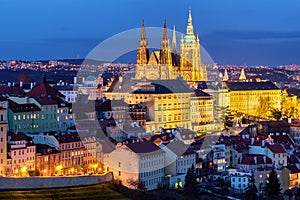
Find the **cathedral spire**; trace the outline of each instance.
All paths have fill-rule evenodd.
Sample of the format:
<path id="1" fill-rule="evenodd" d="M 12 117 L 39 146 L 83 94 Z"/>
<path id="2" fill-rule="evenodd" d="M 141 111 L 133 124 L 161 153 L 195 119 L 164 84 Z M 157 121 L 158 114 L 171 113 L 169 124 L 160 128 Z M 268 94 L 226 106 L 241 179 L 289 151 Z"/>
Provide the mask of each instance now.
<path id="1" fill-rule="evenodd" d="M 142 32 L 140 38 L 139 44 L 139 48 L 148 48 L 148 42 L 146 37 L 146 33 L 144 24 L 144 20 L 142 20 Z"/>
<path id="2" fill-rule="evenodd" d="M 149 55 L 148 42 L 146 37 L 146 33 L 145 29 L 144 20 L 142 20 L 142 30 L 139 42 L 139 45 L 137 53 L 137 58 L 136 63 L 139 64 L 147 64 L 149 59 Z"/>
<path id="3" fill-rule="evenodd" d="M 192 26 L 192 18 L 191 7 L 189 10 L 188 25 Z"/>
<path id="4" fill-rule="evenodd" d="M 246 80 L 246 76 L 245 73 L 244 68 L 242 68 L 241 73 L 239 79 L 240 80 Z"/>
<path id="5" fill-rule="evenodd" d="M 191 9 L 189 9 L 188 23 L 186 31 L 187 33 L 187 35 L 194 35 L 193 27 L 192 20 L 192 16 Z"/>
<path id="6" fill-rule="evenodd" d="M 223 81 L 228 81 L 229 79 L 228 72 L 226 68 L 225 70 L 223 78 Z"/>
<path id="7" fill-rule="evenodd" d="M 170 43 L 168 37 L 167 27 L 166 24 L 166 20 L 164 20 L 164 26 L 163 35 L 160 47 L 160 58 L 161 64 L 167 65 L 171 65 L 172 63 L 170 47 Z"/>
<path id="8" fill-rule="evenodd" d="M 172 52 L 175 53 L 178 51 L 176 50 L 177 48 L 176 38 L 176 34 L 175 25 L 174 26 L 173 32 L 172 43 Z"/>
<path id="9" fill-rule="evenodd" d="M 168 36 L 166 22 L 166 18 L 164 21 L 164 26 L 163 35 L 161 43 L 161 49 L 168 49 L 170 48 Z"/>

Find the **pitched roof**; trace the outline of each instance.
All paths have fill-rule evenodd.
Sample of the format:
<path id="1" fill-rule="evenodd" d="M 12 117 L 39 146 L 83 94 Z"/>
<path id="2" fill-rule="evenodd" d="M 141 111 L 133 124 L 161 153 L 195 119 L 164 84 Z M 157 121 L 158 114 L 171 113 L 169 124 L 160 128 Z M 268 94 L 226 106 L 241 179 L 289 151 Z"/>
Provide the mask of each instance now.
<path id="1" fill-rule="evenodd" d="M 269 148 L 273 153 L 277 154 L 282 153 L 286 153 L 286 151 L 281 144 L 277 143 L 271 144 L 267 143 L 266 145 L 268 149 Z"/>
<path id="2" fill-rule="evenodd" d="M 41 110 L 37 105 L 33 103 L 23 104 L 19 104 L 11 100 L 8 100 L 9 104 L 9 108 L 15 113 L 24 112 L 41 111 Z"/>
<path id="3" fill-rule="evenodd" d="M 131 80 L 127 77 L 124 77 L 122 82 L 119 81 L 112 84 L 108 92 L 128 93 L 135 94 L 161 94 L 180 93 L 192 93 L 192 91 L 187 83 L 181 78 L 174 79 L 168 80 Z"/>
<path id="4" fill-rule="evenodd" d="M 174 140 L 165 146 L 178 156 L 193 154 L 194 154 L 194 153 L 193 149 L 189 146 L 191 145 L 187 145 L 182 142 L 178 140 Z"/>
<path id="5" fill-rule="evenodd" d="M 46 83 L 42 82 L 44 83 L 42 83 L 35 87 L 28 93 L 27 92 L 26 96 L 34 97 L 38 97 L 42 96 L 47 97 L 62 97 L 60 98 L 66 97 L 56 89 L 52 87 Z"/>
<path id="6" fill-rule="evenodd" d="M 244 155 L 238 160 L 239 164 L 248 165 L 253 165 L 268 164 L 272 164 L 272 160 L 269 157 L 261 155 L 256 155 L 250 154 L 252 155 Z"/>
<path id="7" fill-rule="evenodd" d="M 25 93 L 21 87 L 16 86 L 12 86 L 0 85 L 0 94 L 2 95 L 17 96 L 24 96 L 25 94 Z"/>
<path id="8" fill-rule="evenodd" d="M 109 99 L 104 101 L 100 100 L 95 100 L 95 110 L 98 111 L 112 111 L 112 107 L 126 107 L 126 109 L 129 105 L 123 101 L 121 100 L 111 100 Z"/>
<path id="9" fill-rule="evenodd" d="M 232 91 L 236 91 L 253 90 L 274 90 L 279 89 L 276 85 L 269 81 L 265 82 L 226 82 L 227 87 Z"/>
<path id="10" fill-rule="evenodd" d="M 196 97 L 200 96 L 209 97 L 212 95 L 207 94 L 209 93 L 203 92 L 203 91 L 199 89 L 195 89 L 194 92 L 193 96 L 198 96 Z"/>
<path id="11" fill-rule="evenodd" d="M 10 141 L 15 141 L 26 140 L 30 140 L 33 139 L 25 134 L 26 133 L 21 132 L 17 132 L 15 133 L 10 131 L 7 133 L 8 137 L 12 137 L 10 139 Z"/>
<path id="12" fill-rule="evenodd" d="M 56 150 L 55 147 L 52 147 L 46 144 L 36 144 L 36 153 L 39 154 L 43 155 L 46 154 L 51 154 L 58 153 L 61 151 Z"/>
<path id="13" fill-rule="evenodd" d="M 64 134 L 60 133 L 57 135 L 55 135 L 55 137 L 58 141 L 60 143 L 65 143 L 74 142 L 81 141 L 80 136 L 79 138 L 78 132 L 69 132 Z"/>
<path id="14" fill-rule="evenodd" d="M 127 147 L 135 153 L 136 153 L 142 156 L 147 156 L 149 154 L 163 153 L 165 152 L 153 143 L 154 142 L 149 141 L 145 141 L 143 142 L 138 142 L 125 144 L 126 146 Z"/>

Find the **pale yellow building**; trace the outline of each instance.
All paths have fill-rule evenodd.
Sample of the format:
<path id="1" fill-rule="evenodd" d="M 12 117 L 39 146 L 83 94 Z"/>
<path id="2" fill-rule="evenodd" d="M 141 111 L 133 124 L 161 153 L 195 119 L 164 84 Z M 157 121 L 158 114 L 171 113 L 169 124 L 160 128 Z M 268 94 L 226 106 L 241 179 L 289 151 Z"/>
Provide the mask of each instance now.
<path id="1" fill-rule="evenodd" d="M 270 110 L 276 108 L 280 110 L 281 108 L 281 90 L 277 87 L 271 82 L 267 81 L 268 82 L 227 82 L 226 84 L 229 90 L 230 104 L 230 110 L 238 112 L 243 113 L 254 116 L 258 116 L 264 118 L 268 118 L 270 115 Z"/>
<path id="2" fill-rule="evenodd" d="M 123 100 L 129 104 L 136 104 L 142 102 L 146 102 L 149 115 L 146 124 L 146 131 L 149 132 L 153 131 L 156 132 L 161 128 L 170 128 L 183 127 L 189 129 L 193 128 L 191 124 L 190 105 L 191 95 L 193 92 L 189 87 L 184 80 L 180 79 L 180 78 L 172 80 L 150 80 L 152 81 L 144 80 L 137 80 L 129 79 L 129 77 L 123 78 L 114 84 L 105 94 L 108 99 L 117 100 Z"/>
<path id="3" fill-rule="evenodd" d="M 191 115 L 192 129 L 195 131 L 211 131 L 215 129 L 216 128 L 214 122 L 214 101 L 211 95 L 208 94 L 198 89 L 196 90 L 195 90 L 191 97 Z"/>

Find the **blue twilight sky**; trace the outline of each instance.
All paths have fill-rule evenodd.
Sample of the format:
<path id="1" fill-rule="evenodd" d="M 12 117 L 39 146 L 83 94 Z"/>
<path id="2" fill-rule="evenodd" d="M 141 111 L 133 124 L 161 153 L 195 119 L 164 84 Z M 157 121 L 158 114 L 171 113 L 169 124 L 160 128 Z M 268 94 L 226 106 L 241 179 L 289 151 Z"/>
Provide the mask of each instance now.
<path id="1" fill-rule="evenodd" d="M 187 13 L 190 6 L 192 9 L 194 30 L 199 33 L 201 44 L 209 53 L 215 62 L 222 64 L 275 65 L 296 63 L 300 65 L 300 0 L 169 0 L 47 0 L 0 0 L 0 60 L 12 59 L 35 60 L 85 57 L 96 45 L 110 36 L 129 29 L 140 27 L 141 20 L 145 19 L 146 26 L 161 27 L 166 17 L 168 28 L 172 28 L 175 23 L 177 31 L 184 32 L 187 21 Z"/>

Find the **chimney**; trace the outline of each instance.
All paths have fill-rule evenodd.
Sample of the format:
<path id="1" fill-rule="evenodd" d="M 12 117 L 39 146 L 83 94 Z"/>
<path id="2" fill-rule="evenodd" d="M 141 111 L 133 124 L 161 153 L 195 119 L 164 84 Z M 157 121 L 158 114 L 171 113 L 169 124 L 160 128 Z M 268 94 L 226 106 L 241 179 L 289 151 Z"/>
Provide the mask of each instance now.
<path id="1" fill-rule="evenodd" d="M 265 145 L 265 141 L 263 139 L 262 141 L 262 147 L 266 146 Z"/>
<path id="2" fill-rule="evenodd" d="M 289 124 L 292 123 L 292 119 L 290 118 L 288 118 L 288 122 Z"/>
<path id="3" fill-rule="evenodd" d="M 251 138 L 251 145 L 255 144 L 254 143 L 254 138 Z"/>
<path id="4" fill-rule="evenodd" d="M 85 77 L 82 77 L 82 83 L 86 82 L 85 81 Z"/>
<path id="5" fill-rule="evenodd" d="M 266 163 L 266 156 L 263 157 L 264 163 L 265 165 Z"/>
<path id="6" fill-rule="evenodd" d="M 73 80 L 74 84 L 77 84 L 77 77 L 74 77 Z"/>
<path id="7" fill-rule="evenodd" d="M 11 85 L 11 82 L 8 82 L 8 87 L 12 86 Z"/>
<path id="8" fill-rule="evenodd" d="M 34 88 L 33 87 L 33 83 L 31 81 L 30 85 L 30 89 Z"/>
<path id="9" fill-rule="evenodd" d="M 20 82 L 20 86 L 21 88 L 23 84 L 21 80 Z"/>
<path id="10" fill-rule="evenodd" d="M 121 75 L 119 78 L 119 82 L 122 83 L 123 81 L 123 77 Z"/>

